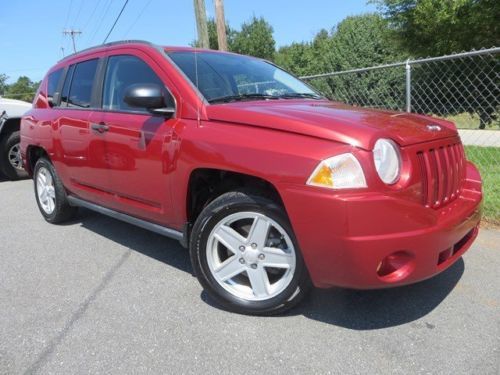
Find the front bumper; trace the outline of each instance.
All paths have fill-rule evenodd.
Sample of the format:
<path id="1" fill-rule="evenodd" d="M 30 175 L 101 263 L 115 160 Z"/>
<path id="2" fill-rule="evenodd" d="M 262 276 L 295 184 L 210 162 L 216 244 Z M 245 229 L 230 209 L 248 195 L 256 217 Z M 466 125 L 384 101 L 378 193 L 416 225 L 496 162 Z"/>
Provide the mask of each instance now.
<path id="1" fill-rule="evenodd" d="M 338 286 L 359 289 L 369 289 L 410 284 L 432 277 L 450 266 L 468 249 L 476 237 L 481 216 L 480 202 L 482 198 L 480 174 L 472 163 L 467 163 L 466 177 L 461 194 L 457 199 L 440 209 L 427 208 L 420 204 L 396 197 L 376 193 L 334 194 L 322 190 L 315 191 L 308 187 L 282 186 L 281 193 L 313 284 L 318 287 Z"/>

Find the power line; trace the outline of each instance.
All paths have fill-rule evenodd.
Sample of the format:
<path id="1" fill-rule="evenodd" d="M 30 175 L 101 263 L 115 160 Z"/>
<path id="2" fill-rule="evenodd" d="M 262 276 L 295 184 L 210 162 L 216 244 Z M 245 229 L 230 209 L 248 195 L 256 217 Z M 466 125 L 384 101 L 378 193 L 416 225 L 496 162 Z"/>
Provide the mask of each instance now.
<path id="1" fill-rule="evenodd" d="M 125 0 L 125 1 L 120 12 L 115 20 L 115 21 L 112 26 L 103 42 L 103 44 L 106 43 L 107 40 L 114 28 L 122 14 L 125 8 L 129 1 L 130 0 Z"/>
<path id="2" fill-rule="evenodd" d="M 75 18 L 73 22 L 74 25 L 76 26 L 82 10 L 83 6 L 85 2 L 85 0 L 81 0 L 80 7 L 79 7 Z"/>
<path id="3" fill-rule="evenodd" d="M 125 33 L 122 38 L 126 39 L 125 38 L 128 34 L 133 28 L 144 12 L 149 5 L 152 1 L 153 0 L 149 0 L 142 9 L 134 21 L 129 28 Z"/>
<path id="4" fill-rule="evenodd" d="M 91 39 L 89 40 L 89 44 L 91 44 L 101 27 L 103 23 L 103 21 L 107 14 L 109 10 L 112 3 L 112 0 L 109 0 L 106 7 L 106 4 L 104 10 L 104 11 L 97 25 L 97 28 L 95 28 L 94 32 L 92 35 Z"/>
<path id="5" fill-rule="evenodd" d="M 73 3 L 73 0 L 71 0 L 68 8 L 68 11 L 66 19 L 64 26 L 65 29 L 68 23 L 71 12 L 72 7 Z"/>
<path id="6" fill-rule="evenodd" d="M 88 26 L 94 15 L 102 0 L 98 0 L 93 10 L 90 15 L 90 16 L 87 20 L 82 28 L 83 29 L 85 30 L 87 26 Z"/>

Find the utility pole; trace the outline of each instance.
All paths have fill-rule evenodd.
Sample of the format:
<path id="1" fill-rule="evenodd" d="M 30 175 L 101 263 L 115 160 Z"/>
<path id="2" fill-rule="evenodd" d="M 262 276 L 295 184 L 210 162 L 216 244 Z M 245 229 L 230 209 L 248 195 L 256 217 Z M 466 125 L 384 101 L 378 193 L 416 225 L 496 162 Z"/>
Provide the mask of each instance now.
<path id="1" fill-rule="evenodd" d="M 226 32 L 226 26 L 225 22 L 224 9 L 223 0 L 215 0 L 216 20 L 217 28 L 218 44 L 219 50 L 224 51 L 228 51 Z"/>
<path id="2" fill-rule="evenodd" d="M 70 29 L 66 30 L 63 30 L 63 34 L 66 35 L 70 35 L 72 39 L 74 53 L 76 53 L 76 47 L 75 40 L 75 36 L 81 34 L 82 32 L 78 30 Z"/>
<path id="3" fill-rule="evenodd" d="M 199 47 L 204 48 L 209 48 L 208 26 L 207 25 L 206 11 L 205 4 L 204 0 L 194 0 L 194 4 L 195 12 L 197 27 L 198 39 L 198 43 Z"/>

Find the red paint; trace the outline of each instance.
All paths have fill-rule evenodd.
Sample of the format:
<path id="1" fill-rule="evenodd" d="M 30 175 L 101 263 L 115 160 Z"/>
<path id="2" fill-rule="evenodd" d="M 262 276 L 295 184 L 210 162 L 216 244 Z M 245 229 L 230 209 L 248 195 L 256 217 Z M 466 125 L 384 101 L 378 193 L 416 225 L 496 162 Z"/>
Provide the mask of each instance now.
<path id="1" fill-rule="evenodd" d="M 198 168 L 211 168 L 242 173 L 264 179 L 276 188 L 284 203 L 314 284 L 320 288 L 334 285 L 358 288 L 374 288 L 411 283 L 430 277 L 448 267 L 467 250 L 476 236 L 480 219 L 481 179 L 477 170 L 470 162 L 464 163 L 463 151 L 455 127 L 448 121 L 423 116 L 357 108 L 327 101 L 305 100 L 256 101 L 211 105 L 202 102 L 190 83 L 164 56 L 161 50 L 139 43 L 93 49 L 69 58 L 57 64 L 51 71 L 86 59 L 119 54 L 132 54 L 144 60 L 164 82 L 174 96 L 177 106 L 176 117 L 171 119 L 138 114 L 107 112 L 102 110 L 50 109 L 47 99 L 47 77 L 43 81 L 33 107 L 22 120 L 22 154 L 28 169 L 27 151 L 30 146 L 41 146 L 50 157 L 70 194 L 128 214 L 179 230 L 186 224 L 188 184 L 191 173 Z M 352 152 L 362 165 L 368 187 L 364 189 L 335 191 L 305 185 L 307 179 L 321 160 L 346 152 Z M 401 147 L 402 173 L 400 180 L 393 186 L 385 185 L 376 174 L 371 151 L 378 138 L 391 138 Z M 428 191 L 436 178 L 439 183 L 437 195 L 448 199 L 434 207 Z M 450 152 L 438 151 L 437 173 L 432 173 L 431 150 L 448 147 Z M 110 131 L 101 134 L 91 129 L 90 123 L 106 123 Z M 428 123 L 438 124 L 444 129 L 440 132 L 430 132 L 424 128 Z M 455 165 L 449 171 L 444 165 Z M 427 163 L 430 169 L 423 175 Z"/>

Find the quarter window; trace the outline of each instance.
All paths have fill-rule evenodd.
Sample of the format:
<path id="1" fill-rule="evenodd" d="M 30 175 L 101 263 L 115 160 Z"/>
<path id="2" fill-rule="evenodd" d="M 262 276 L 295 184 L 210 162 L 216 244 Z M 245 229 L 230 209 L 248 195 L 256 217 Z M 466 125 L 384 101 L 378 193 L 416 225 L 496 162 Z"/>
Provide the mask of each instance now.
<path id="1" fill-rule="evenodd" d="M 164 88 L 165 86 L 162 81 L 151 68 L 142 60 L 137 57 L 130 55 L 119 55 L 109 57 L 106 70 L 103 93 L 103 108 L 107 110 L 116 111 L 127 111 L 148 113 L 146 109 L 137 108 L 128 106 L 124 101 L 124 96 L 126 91 L 131 85 L 140 84 L 156 84 Z M 165 89 L 165 96 L 170 103 L 165 104 L 172 104 L 172 100 L 169 93 Z"/>
<path id="2" fill-rule="evenodd" d="M 61 68 L 49 74 L 48 79 L 47 97 L 50 99 L 53 99 L 55 93 L 59 85 L 59 81 L 60 81 L 63 70 L 62 68 Z"/>

